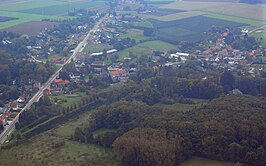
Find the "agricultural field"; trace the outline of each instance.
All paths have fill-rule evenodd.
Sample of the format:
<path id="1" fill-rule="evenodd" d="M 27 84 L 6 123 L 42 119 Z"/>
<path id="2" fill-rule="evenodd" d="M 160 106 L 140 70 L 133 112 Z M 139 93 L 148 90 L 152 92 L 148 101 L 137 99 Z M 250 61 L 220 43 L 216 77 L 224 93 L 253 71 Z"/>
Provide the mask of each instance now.
<path id="1" fill-rule="evenodd" d="M 186 12 L 183 12 L 171 14 L 155 18 L 158 20 L 163 21 L 170 21 L 179 20 L 192 17 L 203 15 L 205 14 L 204 12 L 196 11 L 190 11 Z"/>
<path id="2" fill-rule="evenodd" d="M 218 7 L 228 5 L 229 5 L 232 3 L 217 2 L 218 3 L 214 2 L 200 2 L 196 1 L 198 2 L 182 1 L 177 1 L 163 6 L 160 8 L 174 9 L 190 11 L 197 10 L 202 10 L 210 8 Z"/>
<path id="3" fill-rule="evenodd" d="M 149 19 L 149 20 L 157 30 L 156 36 L 161 40 L 165 41 L 166 42 L 175 44 L 179 41 L 195 42 L 200 41 L 206 38 L 207 37 L 205 33 L 203 32 L 207 32 L 212 26 L 223 27 L 241 27 L 247 25 L 245 24 L 238 23 L 230 21 L 229 21 L 203 16 L 194 16 L 196 17 L 192 17 L 184 19 L 171 21 L 162 21 L 153 19 Z M 196 24 L 199 26 L 194 26 Z"/>
<path id="4" fill-rule="evenodd" d="M 157 16 L 163 16 L 172 14 L 186 12 L 184 10 L 170 9 L 159 8 L 155 8 L 154 11 L 151 12 L 147 14 Z"/>
<path id="5" fill-rule="evenodd" d="M 66 13 L 70 11 L 74 11 L 74 9 L 77 10 L 83 8 L 91 8 L 103 5 L 105 4 L 105 1 L 95 1 L 91 2 L 76 2 L 69 4 L 64 3 L 64 4 L 50 6 L 44 7 L 33 8 L 25 10 L 21 10 L 20 12 L 33 14 L 48 15 L 58 15 Z"/>
<path id="6" fill-rule="evenodd" d="M 254 20 L 259 20 L 266 21 L 265 13 L 266 9 L 266 5 L 262 4 L 254 4 L 254 5 L 238 3 L 232 3 L 234 4 L 226 5 L 222 5 L 222 6 L 205 9 L 205 11 L 207 11 L 219 14 L 226 15 L 234 16 L 238 17 L 251 19 Z"/>
<path id="7" fill-rule="evenodd" d="M 9 17 L 16 18 L 16 20 L 12 20 L 4 22 L 0 22 L 0 29 L 4 29 L 24 23 L 35 21 L 42 21 L 43 19 L 56 20 L 62 20 L 74 18 L 66 15 L 68 11 L 74 11 L 74 9 L 86 8 L 90 8 L 92 9 L 100 7 L 105 6 L 105 1 L 87 1 L 83 0 L 77 1 L 50 0 L 29 0 L 25 1 L 19 0 L 15 0 L 17 1 L 5 2 L 5 5 L 1 5 L 0 8 L 0 17 Z"/>
<path id="8" fill-rule="evenodd" d="M 29 22 L 23 23 L 19 25 L 11 27 L 8 29 L 10 33 L 11 32 L 12 32 L 20 34 L 25 34 L 30 36 L 38 34 L 38 32 L 41 32 L 39 31 L 46 29 L 44 28 L 49 28 L 47 29 L 54 27 L 55 25 L 59 25 L 57 24 L 59 23 L 47 21 L 31 21 L 33 22 Z"/>

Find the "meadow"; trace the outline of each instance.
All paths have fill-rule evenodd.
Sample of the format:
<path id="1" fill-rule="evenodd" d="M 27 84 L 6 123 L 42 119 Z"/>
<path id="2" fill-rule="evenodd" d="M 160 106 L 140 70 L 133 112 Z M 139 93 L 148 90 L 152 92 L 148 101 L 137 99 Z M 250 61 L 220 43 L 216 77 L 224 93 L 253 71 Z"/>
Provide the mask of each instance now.
<path id="1" fill-rule="evenodd" d="M 118 52 L 119 58 L 121 60 L 123 60 L 123 58 L 129 56 L 131 54 L 138 56 L 151 56 L 153 52 L 153 51 L 157 50 L 158 51 L 166 51 L 175 48 L 176 46 L 172 44 L 158 40 L 153 40 L 155 41 L 149 41 L 138 44 L 136 46 L 128 48 Z"/>
<path id="2" fill-rule="evenodd" d="M 74 132 L 76 127 L 81 126 L 86 120 L 90 113 L 84 113 L 77 118 L 70 121 L 62 125 L 41 134 L 33 137 L 19 145 L 8 149 L 1 149 L 0 154 L 1 164 L 8 165 L 18 165 L 22 166 L 35 165 L 45 165 L 49 166 L 64 165 L 70 166 L 79 165 L 104 165 L 107 163 L 111 166 L 119 164 L 114 160 L 114 155 L 111 150 L 94 145 L 81 143 L 70 140 Z M 13 156 L 12 160 L 10 160 L 10 156 Z"/>

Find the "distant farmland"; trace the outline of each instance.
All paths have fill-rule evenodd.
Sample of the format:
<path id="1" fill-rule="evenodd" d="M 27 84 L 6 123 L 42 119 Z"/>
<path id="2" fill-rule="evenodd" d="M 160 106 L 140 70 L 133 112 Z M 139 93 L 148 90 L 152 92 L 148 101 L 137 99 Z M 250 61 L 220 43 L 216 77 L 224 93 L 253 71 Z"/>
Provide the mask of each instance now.
<path id="1" fill-rule="evenodd" d="M 83 8 L 91 8 L 103 5 L 105 4 L 105 1 L 94 1 L 92 2 L 74 2 L 67 4 L 64 3 L 64 4 L 57 5 L 44 7 L 34 8 L 20 11 L 20 12 L 33 14 L 48 15 L 57 15 L 65 13 Z"/>
<path id="2" fill-rule="evenodd" d="M 74 11 L 74 9 L 87 8 L 93 8 L 105 6 L 105 1 L 96 1 L 74 0 L 66 1 L 60 0 L 26 0 L 28 1 L 22 0 L 13 0 L 11 1 L 4 1 L 4 5 L 0 5 L 0 17 L 9 17 L 16 18 L 16 20 L 11 20 L 3 22 L 0 22 L 0 29 L 4 29 L 7 28 L 21 24 L 33 21 L 40 21 L 44 19 L 57 20 L 62 20 L 74 18 L 64 15 L 69 11 Z"/>
<path id="3" fill-rule="evenodd" d="M 153 19 L 149 20 L 157 30 L 157 36 L 159 40 L 161 40 L 166 41 L 166 42 L 175 44 L 179 41 L 195 42 L 200 41 L 206 38 L 207 37 L 205 33 L 203 32 L 207 32 L 212 26 L 223 27 L 239 27 L 247 25 L 248 24 L 244 24 L 218 19 L 212 18 L 204 16 L 194 16 L 196 17 L 192 17 L 184 19 L 172 21 L 161 21 Z"/>

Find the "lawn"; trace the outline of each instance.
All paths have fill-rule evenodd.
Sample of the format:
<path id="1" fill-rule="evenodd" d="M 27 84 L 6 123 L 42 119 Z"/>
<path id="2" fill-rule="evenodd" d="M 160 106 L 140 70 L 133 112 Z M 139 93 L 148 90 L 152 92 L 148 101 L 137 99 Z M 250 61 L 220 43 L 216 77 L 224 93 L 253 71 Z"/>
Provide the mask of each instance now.
<path id="1" fill-rule="evenodd" d="M 196 157 L 194 158 L 193 158 L 184 162 L 178 166 L 229 166 L 233 165 L 231 163 L 218 161 L 212 160 L 201 158 Z"/>
<path id="2" fill-rule="evenodd" d="M 176 48 L 176 46 L 165 42 L 158 40 L 154 40 L 156 41 L 150 41 L 142 43 L 137 45 L 137 47 L 145 48 L 149 48 L 153 50 L 164 51 L 166 51 Z"/>
<path id="3" fill-rule="evenodd" d="M 51 99 L 54 101 L 58 100 L 57 101 L 57 106 L 63 108 L 65 108 L 73 106 L 74 104 L 78 104 L 81 100 L 84 95 L 85 94 L 80 94 L 76 95 L 61 95 L 51 96 Z"/>
<path id="4" fill-rule="evenodd" d="M 154 50 L 162 51 L 166 51 L 175 48 L 175 45 L 170 44 L 162 41 L 156 40 L 154 41 L 150 41 L 138 44 L 136 46 L 128 48 L 119 52 L 118 52 L 120 61 L 121 60 L 123 60 L 123 58 L 130 55 L 131 53 L 137 56 L 151 56 Z"/>
<path id="5" fill-rule="evenodd" d="M 129 37 L 129 38 L 137 40 L 135 41 L 137 42 L 144 41 L 149 39 L 151 38 L 143 35 L 143 30 L 135 29 L 129 29 L 126 34 L 121 35 L 121 38 L 125 38 Z"/>
<path id="6" fill-rule="evenodd" d="M 85 52 L 91 52 L 89 53 L 101 52 L 105 49 L 107 50 L 112 49 L 112 46 L 105 44 L 87 44 L 84 50 L 82 51 Z"/>

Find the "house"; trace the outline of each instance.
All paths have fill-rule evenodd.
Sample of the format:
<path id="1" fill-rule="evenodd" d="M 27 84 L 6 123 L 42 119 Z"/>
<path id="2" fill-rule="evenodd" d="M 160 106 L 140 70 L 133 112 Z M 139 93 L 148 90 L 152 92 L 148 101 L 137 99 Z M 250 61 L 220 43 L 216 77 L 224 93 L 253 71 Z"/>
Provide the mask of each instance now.
<path id="1" fill-rule="evenodd" d="M 43 94 L 46 95 L 51 95 L 51 89 L 50 88 L 46 88 L 45 90 L 44 88 Z"/>
<path id="2" fill-rule="evenodd" d="M 66 58 L 64 57 L 60 57 L 58 56 L 53 58 L 52 57 L 51 62 L 54 63 L 63 64 L 66 60 Z"/>
<path id="3" fill-rule="evenodd" d="M 25 101 L 25 97 L 23 96 L 19 96 L 19 98 L 17 100 L 18 103 L 24 103 Z"/>
<path id="4" fill-rule="evenodd" d="M 126 71 L 121 69 L 121 70 L 112 71 L 110 72 L 111 78 L 113 82 L 116 82 L 127 79 L 129 75 Z"/>
<path id="5" fill-rule="evenodd" d="M 0 126 L 5 126 L 7 123 L 5 116 L 2 114 L 0 116 Z"/>
<path id="6" fill-rule="evenodd" d="M 12 102 L 10 104 L 10 108 L 15 111 L 17 111 L 19 107 L 18 108 L 18 104 L 17 101 Z"/>

